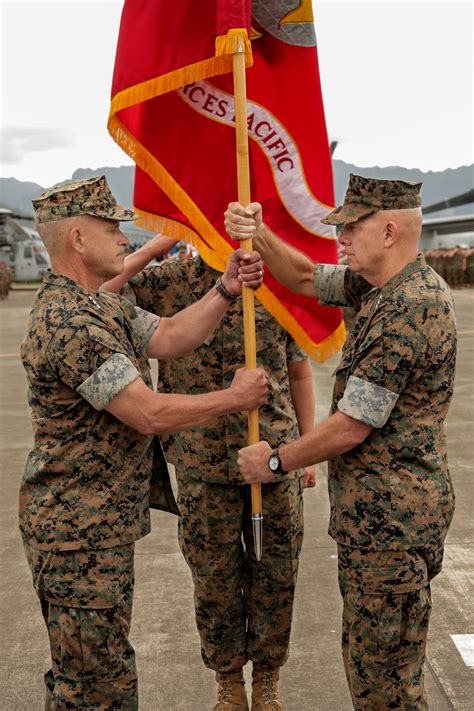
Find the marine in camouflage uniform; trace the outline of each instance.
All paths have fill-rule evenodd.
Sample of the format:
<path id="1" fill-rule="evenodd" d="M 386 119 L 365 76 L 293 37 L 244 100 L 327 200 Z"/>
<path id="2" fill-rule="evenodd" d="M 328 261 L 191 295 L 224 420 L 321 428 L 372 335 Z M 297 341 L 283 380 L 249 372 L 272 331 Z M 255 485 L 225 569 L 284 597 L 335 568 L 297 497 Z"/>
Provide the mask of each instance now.
<path id="1" fill-rule="evenodd" d="M 339 581 L 344 601 L 343 626 L 343 656 L 355 708 L 426 708 L 422 669 L 431 602 L 429 581 L 441 570 L 444 539 L 453 514 L 454 498 L 447 462 L 445 434 L 442 426 L 453 391 L 456 343 L 452 297 L 447 286 L 420 256 L 380 289 L 369 289 L 345 267 L 335 270 L 322 265 L 315 267 L 315 283 L 321 304 L 352 306 L 359 312 L 346 341 L 336 375 L 332 407 L 375 428 L 363 444 L 329 461 L 329 492 L 331 503 L 330 534 L 338 543 Z"/>
<path id="2" fill-rule="evenodd" d="M 338 543 L 339 584 L 344 602 L 342 640 L 344 665 L 355 709 L 427 709 L 423 680 L 423 665 L 431 604 L 430 581 L 441 569 L 444 540 L 454 512 L 454 495 L 448 468 L 444 423 L 453 390 L 456 349 L 456 334 L 452 296 L 446 284 L 427 264 L 421 254 L 377 288 L 345 266 L 317 264 L 314 270 L 314 291 L 321 304 L 353 307 L 358 313 L 347 339 L 336 371 L 331 416 L 341 413 L 369 427 L 356 446 L 340 448 L 338 455 L 329 458 L 330 534 Z M 420 207 L 420 184 L 364 178 L 352 175 L 344 204 L 329 215 L 325 222 L 352 226 L 367 217 L 383 210 L 405 210 Z M 357 243 L 357 235 L 344 232 L 341 238 L 342 245 Z M 279 449 L 284 463 L 292 449 L 295 456 L 297 443 Z M 330 419 L 314 430 L 315 439 L 324 426 L 328 438 Z M 267 259 L 261 244 L 256 240 L 257 247 Z M 328 457 L 318 453 L 316 462 Z"/>
<path id="3" fill-rule="evenodd" d="M 219 673 L 231 673 L 241 669 L 249 659 L 257 665 L 277 669 L 287 661 L 296 580 L 303 533 L 302 472 L 296 471 L 276 477 L 272 483 L 261 488 L 265 515 L 265 541 L 261 562 L 255 560 L 251 515 L 250 487 L 245 486 L 237 466 L 237 452 L 247 441 L 247 417 L 242 412 L 230 414 L 209 426 L 176 433 L 164 444 L 168 460 L 175 463 L 178 483 L 179 543 L 193 576 L 196 617 L 204 664 Z M 242 305 L 240 300 L 231 304 L 220 326 L 209 341 L 185 358 L 159 362 L 159 387 L 160 391 L 193 394 L 226 387 L 234 370 L 244 363 Z M 259 409 L 260 435 L 275 446 L 299 435 L 291 397 L 288 368 L 307 357 L 264 307 L 255 301 L 257 363 L 267 371 L 270 400 Z M 169 316 L 201 298 L 215 279 L 215 273 L 198 257 L 183 262 L 171 261 L 144 270 L 130 281 L 137 302 L 141 307 L 163 316 Z M 269 705 L 264 708 L 284 708 Z"/>
<path id="4" fill-rule="evenodd" d="M 80 708 L 138 708 L 137 681 L 134 651 L 128 640 L 133 596 L 133 542 L 150 531 L 148 491 L 153 452 L 152 439 L 126 427 L 103 409 L 107 403 L 139 375 L 151 387 L 146 345 L 157 324 L 156 316 L 144 315 L 119 296 L 109 295 L 95 298 L 72 279 L 48 271 L 36 296 L 20 353 L 29 381 L 29 402 L 33 416 L 35 446 L 28 456 L 20 491 L 20 526 L 26 553 L 51 641 L 52 668 L 44 677 L 50 694 L 47 709 Z M 34 202 L 36 221 L 41 224 L 79 214 L 87 200 L 97 216 L 107 215 L 115 219 L 135 219 L 133 212 L 111 206 L 103 182 L 71 183 L 67 192 L 48 191 Z"/>
<path id="5" fill-rule="evenodd" d="M 20 530 L 50 639 L 52 668 L 45 676 L 47 691 L 46 709 L 120 709 L 131 711 L 138 708 L 137 676 L 134 651 L 128 639 L 132 609 L 134 542 L 150 531 L 149 501 L 151 488 L 160 498 L 156 507 L 173 510 L 166 470 L 159 471 L 161 447 L 157 437 L 122 421 L 107 410 L 131 386 L 143 387 L 154 402 L 148 359 L 161 318 L 136 307 L 122 297 L 89 290 L 107 269 L 123 270 L 123 248 L 128 240 L 118 230 L 118 221 L 136 219 L 136 214 L 117 205 L 103 177 L 69 183 L 47 192 L 34 201 L 36 223 L 45 241 L 60 237 L 61 228 L 51 224 L 69 218 L 92 215 L 95 226 L 92 239 L 100 239 L 105 256 L 85 251 L 91 242 L 90 222 L 83 217 L 75 232 L 82 234 L 81 250 L 96 266 L 100 262 L 100 276 L 90 270 L 82 280 L 89 285 L 89 289 L 62 273 L 46 272 L 32 309 L 20 354 L 29 380 L 29 402 L 33 415 L 34 448 L 28 456 L 20 491 Z M 74 274 L 84 275 L 77 251 L 57 256 L 54 245 L 49 245 L 58 264 Z M 71 245 L 63 235 L 62 250 Z M 221 310 L 221 297 L 211 296 Z"/>

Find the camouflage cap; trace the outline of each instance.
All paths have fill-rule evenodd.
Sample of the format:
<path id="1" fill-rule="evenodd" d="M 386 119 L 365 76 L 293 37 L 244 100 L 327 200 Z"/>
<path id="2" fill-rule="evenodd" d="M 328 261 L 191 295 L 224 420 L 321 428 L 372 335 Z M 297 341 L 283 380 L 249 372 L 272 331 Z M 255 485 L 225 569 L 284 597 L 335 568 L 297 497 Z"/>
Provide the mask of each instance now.
<path id="1" fill-rule="evenodd" d="M 83 215 L 87 215 L 121 221 L 137 220 L 140 216 L 132 211 L 118 204 L 111 192 L 104 175 L 91 178 L 73 181 L 69 183 L 59 185 L 45 192 L 33 201 L 35 220 L 36 224 L 62 220 L 66 218 Z"/>
<path id="2" fill-rule="evenodd" d="M 326 224 L 344 224 L 353 222 L 382 210 L 407 209 L 421 206 L 421 200 L 420 191 L 422 182 L 411 182 L 400 180 L 386 180 L 371 178 L 350 174 L 349 185 L 345 196 L 344 204 L 330 213 L 321 221 Z"/>

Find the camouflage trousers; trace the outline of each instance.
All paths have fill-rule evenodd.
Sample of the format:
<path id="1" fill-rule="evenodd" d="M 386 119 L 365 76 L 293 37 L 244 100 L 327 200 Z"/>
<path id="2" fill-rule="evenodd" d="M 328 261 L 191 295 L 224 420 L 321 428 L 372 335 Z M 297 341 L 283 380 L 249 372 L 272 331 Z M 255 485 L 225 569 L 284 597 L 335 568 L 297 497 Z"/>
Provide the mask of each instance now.
<path id="1" fill-rule="evenodd" d="M 234 486 L 214 484 L 178 477 L 178 504 L 180 509 L 179 538 L 181 549 L 192 573 L 197 627 L 200 635 L 202 657 L 206 666 L 216 671 L 223 672 L 240 668 L 249 660 L 280 667 L 287 660 L 295 589 L 299 557 L 303 536 L 303 512 L 302 483 L 300 479 L 262 485 L 263 521 L 263 553 L 260 563 L 255 559 L 251 514 L 250 486 Z"/>
<path id="2" fill-rule="evenodd" d="M 423 668 L 431 604 L 430 581 L 441 569 L 443 547 L 416 548 L 398 551 L 375 551 L 338 545 L 339 584 L 343 599 L 342 647 L 345 670 L 355 710 L 378 711 L 389 709 L 402 709 L 406 711 L 422 711 L 428 709 L 424 689 Z"/>
<path id="3" fill-rule="evenodd" d="M 134 544 L 100 550 L 71 551 L 54 553 L 35 549 L 25 544 L 26 555 L 33 577 L 34 586 L 39 598 L 50 641 L 52 668 L 45 674 L 46 692 L 46 710 L 57 711 L 75 709 L 109 711 L 136 711 L 138 707 L 138 686 L 134 651 L 128 639 L 131 619 L 134 580 L 133 569 Z"/>

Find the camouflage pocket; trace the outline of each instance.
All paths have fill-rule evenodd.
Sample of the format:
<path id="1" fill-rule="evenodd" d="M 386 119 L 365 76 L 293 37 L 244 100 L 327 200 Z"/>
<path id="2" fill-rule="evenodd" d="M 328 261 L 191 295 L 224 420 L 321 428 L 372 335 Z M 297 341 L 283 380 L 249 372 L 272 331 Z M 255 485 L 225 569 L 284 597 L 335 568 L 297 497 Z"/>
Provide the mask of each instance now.
<path id="1" fill-rule="evenodd" d="M 184 486 L 178 489 L 178 504 L 180 512 L 179 529 L 179 541 L 182 552 L 194 575 L 202 577 L 223 576 L 227 577 L 234 574 L 240 565 L 242 550 L 241 537 L 243 502 L 240 498 L 240 491 L 235 487 L 226 487 L 200 482 L 186 483 L 187 491 L 184 491 Z"/>
<path id="2" fill-rule="evenodd" d="M 423 557 L 416 551 L 365 551 L 339 546 L 339 578 L 344 600 L 344 622 L 349 635 L 351 651 L 359 657 L 387 667 L 398 667 L 420 660 L 424 653 L 429 615 L 431 608 L 427 566 Z"/>
<path id="3" fill-rule="evenodd" d="M 424 588 L 410 592 L 398 594 L 389 592 L 381 597 L 381 611 L 377 633 L 377 657 L 379 662 L 399 667 L 408 664 L 422 661 L 424 655 L 431 603 L 428 589 Z"/>
<path id="4" fill-rule="evenodd" d="M 364 593 L 374 594 L 392 592 L 399 594 L 420 589 L 428 584 L 428 575 L 426 563 L 421 556 L 413 555 L 406 551 L 387 551 L 379 553 L 378 557 L 385 559 L 385 565 L 362 566 L 357 572 L 358 581 Z M 390 558 L 393 562 L 389 563 Z"/>
<path id="5" fill-rule="evenodd" d="M 44 594 L 49 604 L 48 627 L 55 663 L 59 665 L 61 672 L 70 678 L 81 677 L 88 675 L 97 678 L 108 676 L 120 665 L 123 650 L 128 644 L 128 632 L 127 609 L 118 606 L 120 596 L 118 585 L 112 581 L 106 584 L 94 584 L 90 582 L 70 581 L 45 577 Z"/>
<path id="6" fill-rule="evenodd" d="M 428 572 L 427 563 L 422 549 L 394 550 L 372 550 L 338 545 L 339 579 L 342 593 L 351 589 L 370 594 L 389 592 L 405 593 L 425 587 L 428 583 Z"/>
<path id="7" fill-rule="evenodd" d="M 363 364 L 361 370 L 364 374 L 364 378 L 371 381 L 368 371 L 369 368 L 374 370 L 374 375 L 378 375 L 383 372 L 383 346 L 380 328 L 373 328 L 363 341 L 359 336 L 343 351 L 340 362 L 334 371 L 333 376 L 340 371 L 345 369 L 349 369 L 349 374 L 356 372 L 361 364 Z"/>
<path id="8" fill-rule="evenodd" d="M 118 584 L 115 580 L 105 583 L 86 581 L 83 582 L 45 576 L 44 581 L 44 596 L 50 605 L 73 608 L 106 609 L 116 606 L 119 602 L 120 597 Z"/>
<path id="9" fill-rule="evenodd" d="M 362 593 L 362 591 L 352 591 L 345 597 L 344 612 L 344 622 L 349 635 L 349 644 L 352 656 L 361 660 L 361 665 L 368 668 L 373 664 L 390 669 L 399 668 L 405 665 L 422 662 L 425 648 L 429 616 L 431 607 L 429 589 L 424 588 L 406 593 L 385 592 L 381 593 Z"/>

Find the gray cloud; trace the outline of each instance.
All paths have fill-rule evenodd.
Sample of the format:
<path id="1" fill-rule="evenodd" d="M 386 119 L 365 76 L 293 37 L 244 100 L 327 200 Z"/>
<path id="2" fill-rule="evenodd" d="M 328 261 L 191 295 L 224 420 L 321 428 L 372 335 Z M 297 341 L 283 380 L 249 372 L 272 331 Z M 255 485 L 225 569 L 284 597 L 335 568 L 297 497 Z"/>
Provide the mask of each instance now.
<path id="1" fill-rule="evenodd" d="M 29 128 L 25 127 L 6 127 L 0 131 L 0 163 L 17 165 L 25 163 L 25 158 L 29 153 L 36 152 L 44 152 L 73 145 L 75 141 L 74 132 L 67 129 L 60 129 L 33 127 Z"/>

